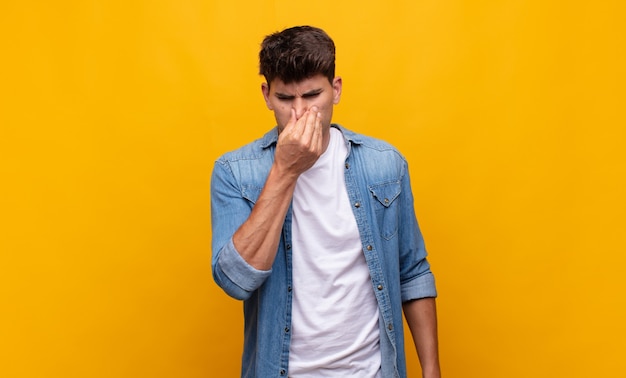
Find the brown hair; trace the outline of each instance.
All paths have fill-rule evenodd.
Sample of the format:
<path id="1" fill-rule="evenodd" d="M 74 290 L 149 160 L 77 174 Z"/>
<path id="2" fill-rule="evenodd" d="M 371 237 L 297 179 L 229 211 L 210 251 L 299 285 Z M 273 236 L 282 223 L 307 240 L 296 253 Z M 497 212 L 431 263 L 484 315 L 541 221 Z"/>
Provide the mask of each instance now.
<path id="1" fill-rule="evenodd" d="M 296 26 L 272 34 L 265 37 L 261 45 L 261 50 L 259 54 L 260 72 L 265 78 L 269 86 L 276 77 L 287 84 L 303 80 L 319 74 L 324 75 L 332 83 L 335 73 L 335 46 L 333 40 L 321 29 L 310 26 Z"/>

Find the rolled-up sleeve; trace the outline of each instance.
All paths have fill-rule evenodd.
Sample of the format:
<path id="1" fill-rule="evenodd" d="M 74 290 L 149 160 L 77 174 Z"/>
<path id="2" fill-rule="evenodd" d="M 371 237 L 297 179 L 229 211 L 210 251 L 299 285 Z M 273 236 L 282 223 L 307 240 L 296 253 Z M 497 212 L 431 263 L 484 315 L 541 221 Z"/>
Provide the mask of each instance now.
<path id="1" fill-rule="evenodd" d="M 402 183 L 402 205 L 400 233 L 400 268 L 401 290 L 401 298 L 403 302 L 415 299 L 430 297 L 436 297 L 437 293 L 434 276 L 430 269 L 430 265 L 427 259 L 427 254 L 424 241 L 415 214 L 413 197 L 408 170 L 408 168 L 405 164 L 406 171 Z"/>
<path id="2" fill-rule="evenodd" d="M 408 282 L 403 283 L 401 287 L 401 297 L 403 303 L 410 300 L 437 296 L 435 281 L 432 272 L 429 272 L 420 276 L 419 276 Z"/>
<path id="3" fill-rule="evenodd" d="M 214 281 L 229 295 L 234 298 L 243 300 L 249 298 L 253 291 L 260 287 L 270 274 L 271 270 L 265 271 L 256 269 L 246 262 L 235 248 L 232 238 L 235 232 L 249 216 L 253 205 L 250 201 L 243 197 L 240 187 L 231 170 L 227 161 L 219 160 L 214 165 L 211 181 L 211 213 L 212 235 L 212 268 Z"/>
<path id="4" fill-rule="evenodd" d="M 231 238 L 228 243 L 224 246 L 220 252 L 217 262 L 213 267 L 213 272 L 216 282 L 226 293 L 235 298 L 240 299 L 247 299 L 253 291 L 263 284 L 263 283 L 271 273 L 271 270 L 259 270 L 254 268 L 244 260 L 236 249 Z"/>

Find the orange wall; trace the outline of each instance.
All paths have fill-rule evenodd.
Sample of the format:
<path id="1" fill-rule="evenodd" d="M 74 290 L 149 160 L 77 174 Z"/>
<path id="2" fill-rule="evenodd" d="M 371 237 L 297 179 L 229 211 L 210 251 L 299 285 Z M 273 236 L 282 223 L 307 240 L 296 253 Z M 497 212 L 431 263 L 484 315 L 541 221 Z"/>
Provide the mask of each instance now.
<path id="1" fill-rule="evenodd" d="M 626 261 L 626 200 L 625 34 L 623 1 L 397 1 L 378 6 L 359 1 L 250 1 L 247 5 L 229 1 L 64 1 L 50 2 L 6 2 L 0 5 L 0 215 L 0 377 L 225 377 L 238 375 L 242 336 L 241 305 L 223 294 L 212 281 L 210 270 L 209 176 L 214 158 L 262 134 L 274 121 L 262 102 L 256 57 L 262 36 L 287 26 L 309 23 L 326 28 L 338 45 L 338 73 L 344 77 L 344 93 L 334 121 L 396 144 L 410 161 L 418 214 L 438 281 L 442 366 L 446 377 L 625 377 Z M 420 374 L 412 349 L 408 362 L 412 377 Z"/>

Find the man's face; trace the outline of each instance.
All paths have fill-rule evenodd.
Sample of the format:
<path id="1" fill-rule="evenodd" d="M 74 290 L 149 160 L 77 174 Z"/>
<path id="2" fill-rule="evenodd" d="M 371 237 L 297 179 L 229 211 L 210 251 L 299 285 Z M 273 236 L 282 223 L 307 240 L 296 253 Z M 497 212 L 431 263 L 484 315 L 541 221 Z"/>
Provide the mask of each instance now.
<path id="1" fill-rule="evenodd" d="M 280 133 L 287 124 L 291 116 L 291 109 L 295 110 L 297 120 L 309 109 L 313 106 L 317 106 L 318 110 L 322 115 L 322 127 L 324 135 L 327 135 L 330 126 L 333 110 L 333 106 L 339 102 L 341 94 L 342 85 L 342 81 L 340 77 L 336 77 L 333 81 L 332 85 L 325 76 L 319 74 L 310 78 L 288 84 L 277 78 L 272 81 L 268 87 L 268 83 L 263 83 L 262 87 L 262 91 L 268 108 L 274 112 L 275 117 Z"/>

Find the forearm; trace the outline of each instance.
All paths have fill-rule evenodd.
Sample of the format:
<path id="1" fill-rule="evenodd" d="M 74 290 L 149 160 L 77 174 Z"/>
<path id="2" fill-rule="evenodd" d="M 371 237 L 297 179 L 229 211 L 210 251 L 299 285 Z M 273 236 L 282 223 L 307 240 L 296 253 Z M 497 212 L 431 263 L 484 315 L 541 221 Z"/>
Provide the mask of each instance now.
<path id="1" fill-rule="evenodd" d="M 438 348 L 437 321 L 435 298 L 424 298 L 405 302 L 403 306 L 404 313 L 411 332 L 412 336 L 418 355 L 422 369 L 422 375 L 426 378 L 438 378 L 441 376 L 440 371 Z"/>
<path id="2" fill-rule="evenodd" d="M 282 174 L 277 167 L 273 166 L 269 174 L 264 187 L 249 217 L 233 235 L 233 244 L 243 259 L 255 269 L 264 270 L 269 270 L 275 258 L 285 217 L 290 205 L 297 178 L 297 176 Z"/>

